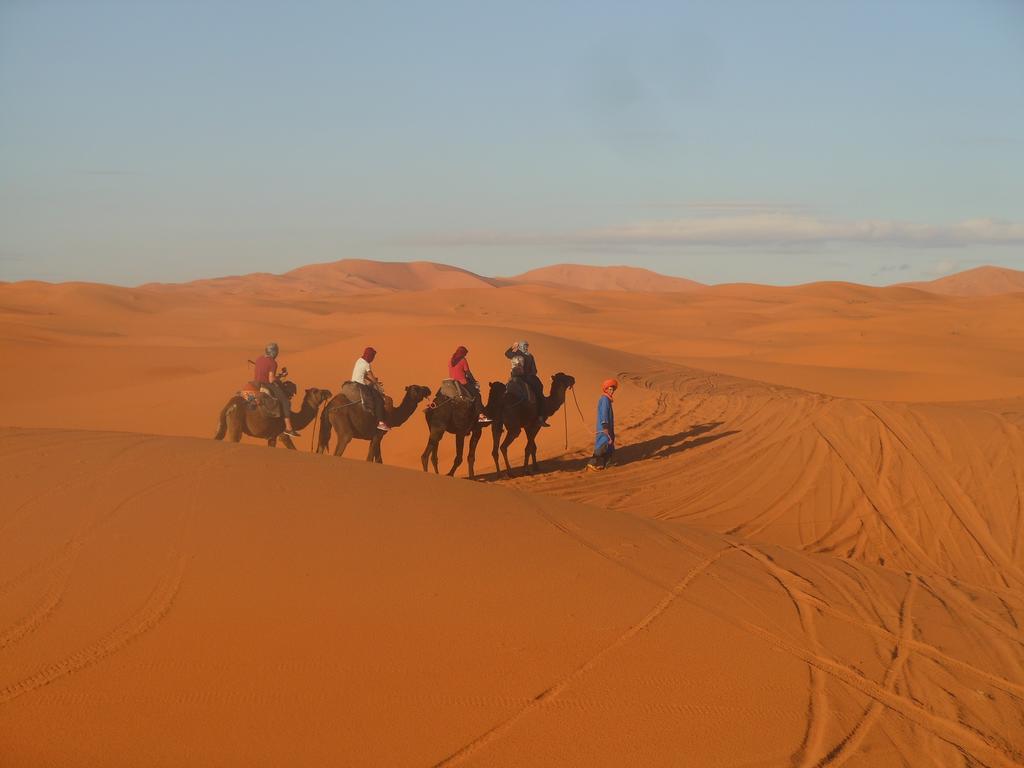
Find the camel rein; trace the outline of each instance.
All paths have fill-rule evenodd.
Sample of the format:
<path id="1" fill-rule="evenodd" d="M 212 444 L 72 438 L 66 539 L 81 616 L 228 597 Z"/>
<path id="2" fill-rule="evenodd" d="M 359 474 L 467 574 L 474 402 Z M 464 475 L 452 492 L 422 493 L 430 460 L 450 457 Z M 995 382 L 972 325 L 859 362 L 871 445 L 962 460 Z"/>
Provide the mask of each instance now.
<path id="1" fill-rule="evenodd" d="M 585 419 L 583 415 L 577 400 L 574 389 L 574 386 L 568 388 L 572 392 L 574 401 L 582 423 L 585 423 Z M 564 411 L 565 442 L 565 449 L 567 450 L 569 446 L 568 438 L 567 415 L 567 406 Z"/>
<path id="2" fill-rule="evenodd" d="M 316 442 L 315 442 L 317 427 L 321 418 L 319 418 L 320 410 L 318 408 L 318 415 L 314 417 L 311 442 L 311 452 L 316 452 Z M 323 413 L 325 414 L 332 411 L 358 404 L 362 405 L 362 403 L 349 402 L 343 405 L 334 405 L 329 408 L 327 402 L 323 406 Z"/>

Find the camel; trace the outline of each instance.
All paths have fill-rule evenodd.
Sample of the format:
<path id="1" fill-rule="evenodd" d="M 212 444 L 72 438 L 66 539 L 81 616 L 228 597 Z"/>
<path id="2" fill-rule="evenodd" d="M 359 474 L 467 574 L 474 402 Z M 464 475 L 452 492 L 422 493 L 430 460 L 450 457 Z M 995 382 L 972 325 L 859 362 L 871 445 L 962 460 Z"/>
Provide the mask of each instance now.
<path id="1" fill-rule="evenodd" d="M 342 392 L 335 396 L 322 411 L 320 422 L 320 432 L 317 453 L 327 453 L 333 428 L 339 434 L 334 454 L 341 457 L 352 438 L 370 441 L 367 461 L 382 463 L 380 445 L 385 433 L 377 429 L 377 421 L 373 414 L 363 408 L 360 400 L 347 397 L 343 388 Z M 406 422 L 421 401 L 432 394 L 427 386 L 411 385 L 405 388 L 405 394 L 400 404 L 396 407 L 391 398 L 385 396 L 385 423 L 392 428 L 400 426 Z"/>
<path id="2" fill-rule="evenodd" d="M 456 469 L 462 464 L 465 436 L 471 434 L 468 456 L 469 478 L 474 478 L 475 451 L 484 427 L 498 423 L 506 387 L 501 382 L 491 382 L 487 401 L 483 412 L 492 420 L 492 424 L 486 425 L 477 420 L 473 400 L 456 400 L 439 394 L 435 400 L 435 404 L 424 412 L 430 433 L 426 447 L 421 457 L 423 470 L 428 472 L 428 459 L 432 463 L 435 473 L 439 473 L 438 464 L 438 447 L 446 432 L 456 435 L 456 455 L 452 466 L 446 475 L 454 476 Z"/>
<path id="3" fill-rule="evenodd" d="M 506 470 L 506 476 L 511 477 L 512 473 L 507 452 L 508 446 L 518 438 L 520 431 L 525 431 L 527 438 L 524 463 L 524 474 L 537 470 L 536 445 L 535 438 L 540 429 L 540 416 L 551 417 L 564 403 L 567 390 L 574 386 L 575 380 L 573 376 L 560 372 L 553 375 L 549 394 L 542 399 L 541 410 L 536 403 L 525 399 L 519 394 L 508 391 L 504 396 L 500 423 L 496 423 L 492 453 L 497 474 L 501 474 L 498 457 L 499 446 L 497 442 L 503 428 L 508 431 L 500 446 Z"/>
<path id="4" fill-rule="evenodd" d="M 291 437 L 281 433 L 285 430 L 283 417 L 269 416 L 262 407 L 250 408 L 246 400 L 237 395 L 230 399 L 221 412 L 219 428 L 214 438 L 220 440 L 226 439 L 232 442 L 239 442 L 243 434 L 260 439 L 266 439 L 269 447 L 275 447 L 278 439 L 290 450 L 296 450 Z M 329 400 L 333 396 L 329 390 L 310 388 L 305 390 L 300 410 L 290 412 L 292 425 L 296 430 L 304 428 L 314 420 L 321 404 Z M 296 394 L 296 385 L 291 381 L 282 383 L 290 399 Z"/>

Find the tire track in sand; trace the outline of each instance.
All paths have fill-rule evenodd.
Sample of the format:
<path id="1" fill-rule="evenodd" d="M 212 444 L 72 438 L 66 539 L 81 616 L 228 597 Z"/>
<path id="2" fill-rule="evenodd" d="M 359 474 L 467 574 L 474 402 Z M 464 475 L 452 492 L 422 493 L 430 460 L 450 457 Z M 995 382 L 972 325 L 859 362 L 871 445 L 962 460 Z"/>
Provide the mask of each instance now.
<path id="1" fill-rule="evenodd" d="M 180 555 L 171 560 L 171 565 L 166 569 L 143 607 L 136 612 L 106 636 L 74 654 L 0 690 L 0 705 L 6 704 L 21 696 L 51 683 L 63 677 L 96 663 L 126 646 L 136 638 L 156 626 L 170 610 L 183 578 L 187 557 Z"/>
<path id="2" fill-rule="evenodd" d="M 73 554 L 64 565 L 51 586 L 31 611 L 24 617 L 0 632 L 0 651 L 17 642 L 34 631 L 50 617 L 63 600 L 69 586 L 71 574 L 75 564 L 76 558 Z"/>
<path id="3" fill-rule="evenodd" d="M 801 627 L 814 653 L 821 655 L 824 651 L 818 638 L 814 615 L 810 605 L 824 602 L 807 593 L 800 582 L 812 586 L 805 578 L 780 566 L 768 555 L 749 545 L 739 545 L 738 549 L 756 561 L 781 585 L 796 609 Z M 823 671 L 813 666 L 809 666 L 810 686 L 808 708 L 808 723 L 803 742 L 794 757 L 794 762 L 801 768 L 809 768 L 820 765 L 825 752 L 825 738 L 830 713 Z"/>
<path id="4" fill-rule="evenodd" d="M 158 576 L 157 583 L 144 604 L 124 621 L 103 637 L 82 649 L 12 684 L 0 689 L 0 706 L 96 663 L 124 648 L 140 636 L 156 627 L 169 613 L 180 588 L 190 556 L 182 552 L 186 530 L 196 510 L 198 494 L 202 478 L 219 459 L 215 457 L 202 462 L 192 473 L 173 476 L 133 494 L 120 502 L 108 513 L 99 517 L 88 530 L 90 536 L 103 521 L 129 501 L 149 491 L 185 477 L 189 477 L 191 492 L 189 502 L 178 518 L 174 540 L 166 556 L 167 563 Z M 57 608 L 55 603 L 50 611 L 39 610 L 40 620 Z"/>
<path id="5" fill-rule="evenodd" d="M 599 651 L 567 675 L 537 695 L 509 717 L 435 764 L 432 768 L 447 768 L 458 764 L 503 735 L 521 720 L 539 707 L 554 700 L 575 681 L 593 669 L 605 658 L 623 646 L 658 619 L 675 602 L 694 579 L 727 553 L 735 548 L 730 544 L 691 568 L 653 608 L 638 622 L 628 629 L 613 642 Z"/>
<path id="6" fill-rule="evenodd" d="M 896 681 L 900 676 L 912 650 L 913 630 L 912 612 L 914 599 L 918 586 L 918 579 L 910 574 L 908 587 L 899 612 L 899 633 L 892 654 L 892 660 L 885 673 L 882 685 L 885 690 L 894 693 Z M 871 703 L 863 716 L 846 737 L 839 742 L 814 768 L 822 768 L 826 766 L 842 766 L 859 750 L 865 739 L 880 717 L 884 708 L 883 704 L 876 699 Z"/>
<path id="7" fill-rule="evenodd" d="M 738 624 L 774 647 L 804 661 L 850 687 L 864 694 L 944 741 L 977 761 L 999 768 L 1024 768 L 1024 763 L 1019 762 L 1014 755 L 1003 750 L 980 733 L 955 721 L 934 713 L 856 672 L 856 671 L 821 654 L 816 653 L 770 631 L 743 619 L 736 619 Z"/>

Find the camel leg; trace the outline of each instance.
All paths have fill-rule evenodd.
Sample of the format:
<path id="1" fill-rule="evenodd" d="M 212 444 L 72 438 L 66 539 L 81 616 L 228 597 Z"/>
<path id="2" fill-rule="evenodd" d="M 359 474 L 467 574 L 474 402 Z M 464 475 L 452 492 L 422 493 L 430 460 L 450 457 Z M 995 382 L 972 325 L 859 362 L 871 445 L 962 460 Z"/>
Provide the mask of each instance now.
<path id="1" fill-rule="evenodd" d="M 508 477 L 512 477 L 512 473 L 510 463 L 508 457 L 508 447 L 518 436 L 522 428 L 514 427 L 516 428 L 510 428 L 500 447 L 506 469 L 506 473 Z"/>
<path id="2" fill-rule="evenodd" d="M 219 416 L 219 422 L 218 429 L 214 436 L 214 440 L 223 440 L 227 432 L 227 418 L 234 406 L 230 403 L 222 409 L 222 410 Z"/>
<path id="3" fill-rule="evenodd" d="M 431 454 L 431 463 L 434 470 L 435 474 L 439 474 L 438 458 L 439 446 L 444 436 L 445 431 L 443 427 L 435 434 L 437 435 L 431 434 L 432 447 Z"/>
<path id="4" fill-rule="evenodd" d="M 421 461 L 424 472 L 428 471 L 428 462 L 432 461 L 435 473 L 438 473 L 437 456 L 439 443 L 444 434 L 443 430 L 439 432 L 433 427 L 429 431 L 428 440 L 425 449 L 421 456 Z"/>
<path id="5" fill-rule="evenodd" d="M 465 439 L 465 434 L 461 432 L 456 434 L 456 455 L 452 466 L 447 475 L 450 477 L 454 476 L 457 468 L 461 465 L 463 458 Z"/>
<path id="6" fill-rule="evenodd" d="M 367 457 L 367 462 L 383 463 L 380 448 L 381 441 L 383 436 L 378 430 L 377 434 L 371 439 Z"/>
<path id="7" fill-rule="evenodd" d="M 334 456 L 338 457 L 342 457 L 347 446 L 352 438 L 350 434 L 339 430 L 336 446 L 334 452 Z"/>
<path id="8" fill-rule="evenodd" d="M 501 471 L 499 463 L 499 443 L 503 427 L 501 423 L 493 423 L 491 427 L 492 435 L 492 450 L 491 454 L 494 462 L 496 475 L 500 475 Z"/>
<path id="9" fill-rule="evenodd" d="M 329 450 L 329 446 L 332 432 L 331 414 L 325 409 L 320 418 L 320 431 L 318 436 L 317 453 L 325 453 Z"/>
<path id="10" fill-rule="evenodd" d="M 475 428 L 472 432 L 469 446 L 467 459 L 468 467 L 468 475 L 470 479 L 474 478 L 475 451 L 482 435 L 482 428 Z"/>
<path id="11" fill-rule="evenodd" d="M 243 425 L 241 424 L 239 419 L 229 419 L 226 437 L 226 439 L 231 442 L 237 443 L 241 440 L 243 432 Z"/>
<path id="12" fill-rule="evenodd" d="M 537 451 L 536 437 L 539 427 L 531 429 L 527 427 L 526 431 L 527 441 L 524 466 L 526 471 L 534 472 L 538 471 L 536 455 Z M 531 459 L 532 461 L 532 470 L 531 467 Z"/>

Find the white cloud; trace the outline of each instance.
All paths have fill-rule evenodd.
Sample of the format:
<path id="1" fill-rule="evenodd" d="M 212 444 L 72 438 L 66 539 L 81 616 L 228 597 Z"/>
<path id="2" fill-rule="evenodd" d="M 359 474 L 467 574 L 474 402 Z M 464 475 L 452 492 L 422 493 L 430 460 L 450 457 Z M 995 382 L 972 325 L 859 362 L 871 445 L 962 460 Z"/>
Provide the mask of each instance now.
<path id="1" fill-rule="evenodd" d="M 939 225 L 883 220 L 847 220 L 823 217 L 795 209 L 773 209 L 749 203 L 735 204 L 709 203 L 693 206 L 700 213 L 675 218 L 644 221 L 606 228 L 560 233 L 529 233 L 471 232 L 450 234 L 416 241 L 421 244 L 456 246 L 479 246 L 554 245 L 575 247 L 620 246 L 710 246 L 755 247 L 850 244 L 914 247 L 937 247 L 983 245 L 1024 245 L 1024 224 L 984 218 Z"/>
<path id="2" fill-rule="evenodd" d="M 958 263 L 952 259 L 946 258 L 932 264 L 929 268 L 930 272 L 935 275 L 940 276 L 952 273 L 958 268 Z"/>

